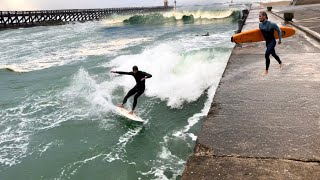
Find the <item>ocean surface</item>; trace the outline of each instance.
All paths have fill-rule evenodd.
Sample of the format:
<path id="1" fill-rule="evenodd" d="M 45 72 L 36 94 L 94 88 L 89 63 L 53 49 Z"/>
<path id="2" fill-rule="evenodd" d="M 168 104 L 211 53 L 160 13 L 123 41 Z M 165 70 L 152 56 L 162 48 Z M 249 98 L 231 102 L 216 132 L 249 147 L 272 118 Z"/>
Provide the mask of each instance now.
<path id="1" fill-rule="evenodd" d="M 188 157 L 192 154 L 197 135 L 208 112 L 218 84 L 234 45 L 230 42 L 230 38 L 238 28 L 237 21 L 245 5 L 231 6 L 221 4 L 217 5 L 180 7 L 175 11 L 137 15 L 113 15 L 104 20 L 55 26 L 38 27 L 0 31 L 0 180 L 71 179 L 75 180 L 102 179 L 130 180 L 143 179 L 177 179 L 182 173 Z M 135 64 L 140 70 L 150 73 L 153 77 L 146 80 L 146 91 L 138 100 L 136 113 L 147 122 L 143 124 L 134 122 L 117 115 L 114 105 L 120 103 L 127 92 L 136 84 L 132 76 L 111 74 L 110 70 L 123 71 L 130 71 Z M 133 101 L 131 97 L 125 106 L 130 109 Z M 201 36 L 209 32 L 211 36 Z"/>

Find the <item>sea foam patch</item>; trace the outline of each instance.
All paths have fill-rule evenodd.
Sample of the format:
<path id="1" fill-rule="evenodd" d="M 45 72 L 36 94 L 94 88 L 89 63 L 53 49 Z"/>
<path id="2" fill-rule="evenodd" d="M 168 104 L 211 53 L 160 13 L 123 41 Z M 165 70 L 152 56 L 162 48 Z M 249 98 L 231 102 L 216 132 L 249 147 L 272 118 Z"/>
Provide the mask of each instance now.
<path id="1" fill-rule="evenodd" d="M 198 51 L 182 54 L 180 49 L 167 44 L 162 44 L 150 49 L 147 49 L 139 55 L 131 55 L 121 56 L 111 61 L 111 62 L 105 65 L 108 67 L 113 67 L 114 70 L 127 71 L 131 71 L 133 65 L 137 65 L 141 71 L 145 71 L 152 74 L 152 79 L 146 81 L 146 90 L 145 94 L 148 96 L 153 96 L 159 98 L 164 101 L 167 101 L 167 105 L 173 108 L 181 108 L 184 103 L 192 102 L 198 99 L 203 93 L 207 89 L 219 80 L 221 75 L 220 75 L 223 70 L 226 63 L 226 60 L 229 54 L 228 52 L 222 52 L 218 49 L 214 49 L 202 51 Z M 119 76 L 119 80 L 120 84 L 128 89 L 133 86 L 131 77 L 125 76 Z"/>

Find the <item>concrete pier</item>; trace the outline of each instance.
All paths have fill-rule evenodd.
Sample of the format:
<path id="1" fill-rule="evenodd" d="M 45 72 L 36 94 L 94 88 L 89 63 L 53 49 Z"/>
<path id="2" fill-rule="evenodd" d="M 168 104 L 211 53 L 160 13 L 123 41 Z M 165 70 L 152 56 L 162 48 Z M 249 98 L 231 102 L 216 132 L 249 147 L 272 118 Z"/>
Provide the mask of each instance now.
<path id="1" fill-rule="evenodd" d="M 301 179 L 320 179 L 320 57 L 320 47 L 318 42 L 309 37 L 303 32 L 297 29 L 293 37 L 283 39 L 282 44 L 276 46 L 276 51 L 285 66 L 280 70 L 277 62 L 271 55 L 271 63 L 268 76 L 261 75 L 265 67 L 265 61 L 264 54 L 266 49 L 265 42 L 243 44 L 234 48 L 218 88 L 208 115 L 198 136 L 194 153 L 189 159 L 182 176 L 183 180 L 205 179 L 209 180 L 218 179 Z M 261 10 L 266 10 L 266 8 L 260 9 L 260 5 L 253 5 L 246 22 L 243 30 L 258 28 L 258 15 Z M 269 19 L 279 25 L 285 25 L 282 19 L 268 11 Z"/>
<path id="2" fill-rule="evenodd" d="M 79 21 L 83 22 L 86 21 L 99 20 L 108 17 L 113 14 L 135 14 L 151 12 L 155 12 L 168 11 L 174 8 L 170 6 L 162 7 L 164 6 L 157 6 L 155 7 L 142 7 L 120 8 L 93 9 L 80 9 L 52 10 L 30 11 L 0 11 L 0 30 L 11 28 L 29 27 L 45 25 L 55 25 L 64 24 L 70 22 Z"/>

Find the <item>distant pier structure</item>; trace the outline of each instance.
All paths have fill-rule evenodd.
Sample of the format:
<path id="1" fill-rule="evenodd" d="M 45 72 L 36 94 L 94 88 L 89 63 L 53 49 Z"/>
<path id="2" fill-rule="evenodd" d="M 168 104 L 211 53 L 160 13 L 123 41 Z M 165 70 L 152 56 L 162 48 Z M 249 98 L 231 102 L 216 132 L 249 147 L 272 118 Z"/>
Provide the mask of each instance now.
<path id="1" fill-rule="evenodd" d="M 31 11 L 0 11 L 0 30 L 3 29 L 11 28 L 28 27 L 46 25 L 55 25 L 64 24 L 70 22 L 78 21 L 82 22 L 87 21 L 97 20 L 105 18 L 113 14 L 136 14 L 150 12 L 155 12 L 168 11 L 174 8 L 167 5 L 168 6 L 144 7 L 122 8 L 93 9 L 81 9 L 59 10 L 53 10 Z"/>
<path id="2" fill-rule="evenodd" d="M 168 0 L 164 0 L 164 7 L 168 7 Z"/>
<path id="3" fill-rule="evenodd" d="M 169 1 L 168 0 L 164 0 L 164 7 L 169 7 Z M 176 10 L 176 2 L 177 4 L 176 0 L 174 0 L 174 8 L 173 6 L 174 10 Z"/>

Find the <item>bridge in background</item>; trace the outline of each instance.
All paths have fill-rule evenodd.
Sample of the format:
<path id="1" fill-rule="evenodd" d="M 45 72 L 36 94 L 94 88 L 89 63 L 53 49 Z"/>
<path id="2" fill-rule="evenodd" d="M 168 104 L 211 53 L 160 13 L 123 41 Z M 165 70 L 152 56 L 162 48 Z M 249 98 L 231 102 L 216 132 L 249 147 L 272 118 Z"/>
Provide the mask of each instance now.
<path id="1" fill-rule="evenodd" d="M 52 10 L 30 11 L 0 11 L 0 30 L 3 29 L 11 28 L 28 27 L 46 25 L 55 25 L 64 24 L 70 22 L 78 21 L 82 22 L 95 20 L 99 20 L 107 17 L 113 14 L 137 14 L 151 12 L 155 12 L 168 11 L 174 8 L 170 6 L 157 6 L 155 7 L 144 7 L 122 8 L 118 8 L 96 9 L 81 9 L 59 10 Z"/>

